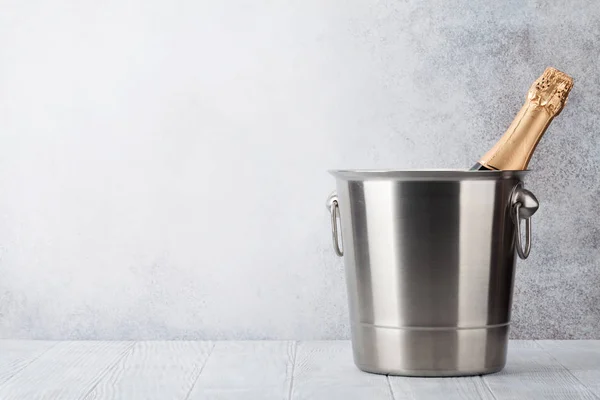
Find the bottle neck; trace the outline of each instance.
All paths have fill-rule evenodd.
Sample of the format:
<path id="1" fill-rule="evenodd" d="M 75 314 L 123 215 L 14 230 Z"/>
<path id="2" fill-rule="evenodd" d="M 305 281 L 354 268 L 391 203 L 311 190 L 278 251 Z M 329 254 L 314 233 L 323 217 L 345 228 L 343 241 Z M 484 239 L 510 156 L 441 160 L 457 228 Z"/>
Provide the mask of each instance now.
<path id="1" fill-rule="evenodd" d="M 479 161 L 480 164 L 491 169 L 504 170 L 526 170 L 529 162 L 536 147 L 551 121 L 553 117 L 544 107 L 532 102 L 528 101 L 521 109 L 503 136 Z"/>

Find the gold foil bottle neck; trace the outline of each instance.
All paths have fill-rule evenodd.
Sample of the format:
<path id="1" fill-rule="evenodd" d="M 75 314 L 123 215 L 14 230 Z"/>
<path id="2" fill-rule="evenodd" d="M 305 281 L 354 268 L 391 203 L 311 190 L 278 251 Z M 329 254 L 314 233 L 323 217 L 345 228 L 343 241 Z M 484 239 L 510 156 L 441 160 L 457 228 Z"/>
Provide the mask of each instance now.
<path id="1" fill-rule="evenodd" d="M 568 75 L 552 67 L 548 67 L 540 77 L 533 83 L 528 92 L 527 99 L 538 106 L 542 107 L 548 112 L 551 117 L 558 115 L 564 107 L 566 103 L 568 95 L 573 86 L 573 79 Z"/>
<path id="2" fill-rule="evenodd" d="M 570 91 L 573 86 L 573 79 L 566 74 L 549 66 L 544 72 L 531 86 L 527 95 L 527 100 L 501 139 L 480 159 L 479 164 L 489 169 L 502 170 L 525 170 L 537 145 L 553 118 L 559 114 L 565 105 Z"/>

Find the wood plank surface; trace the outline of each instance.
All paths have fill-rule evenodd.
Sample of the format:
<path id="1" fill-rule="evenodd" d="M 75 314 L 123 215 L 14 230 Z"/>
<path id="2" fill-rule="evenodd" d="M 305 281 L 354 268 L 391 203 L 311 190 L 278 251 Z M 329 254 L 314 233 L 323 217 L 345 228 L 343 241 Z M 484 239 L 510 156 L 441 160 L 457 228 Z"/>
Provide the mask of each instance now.
<path id="1" fill-rule="evenodd" d="M 5 400 L 78 400 L 86 396 L 107 370 L 118 362 L 132 346 L 133 342 L 82 342 L 61 342 L 44 353 L 0 387 L 0 399 Z"/>
<path id="2" fill-rule="evenodd" d="M 194 341 L 148 341 L 136 343 L 130 352 L 124 357 L 107 373 L 87 396 L 85 400 L 184 400 L 188 395 L 206 362 L 213 347 L 213 343 Z"/>
<path id="3" fill-rule="evenodd" d="M 390 376 L 389 379 L 395 400 L 432 400 L 436 399 L 453 400 L 494 400 L 495 398 L 481 377 L 439 378 L 394 377 Z"/>
<path id="4" fill-rule="evenodd" d="M 393 400 L 391 389 L 386 376 L 366 373 L 361 371 L 354 365 L 350 341 L 323 341 L 321 342 L 298 342 L 291 399 L 329 400 L 333 399 L 356 400 L 360 399 L 379 400 Z"/>
<path id="5" fill-rule="evenodd" d="M 485 399 L 600 399 L 600 341 L 510 341 L 508 363 L 502 372 L 481 377 L 449 378 L 404 378 L 364 373 L 354 366 L 350 341 L 287 342 L 283 341 L 220 342 L 215 343 L 182 341 L 157 342 L 54 342 L 0 340 L 0 400 L 21 400 L 55 399 L 66 400 L 163 399 L 167 400 L 258 399 L 315 399 L 424 400 Z"/>
<path id="6" fill-rule="evenodd" d="M 508 359 L 506 368 L 499 373 L 483 376 L 483 379 L 491 390 L 497 400 L 513 399 L 517 400 L 526 399 L 554 399 L 558 400 L 575 399 L 596 399 L 593 393 L 580 382 L 564 367 L 545 350 L 540 345 L 533 342 L 509 343 Z"/>
<path id="7" fill-rule="evenodd" d="M 295 343 L 284 341 L 250 341 L 246 342 L 217 342 L 189 396 L 189 400 L 210 400 L 214 399 L 225 400 L 229 399 L 242 400 L 246 399 L 277 400 L 288 399 L 290 390 L 295 350 Z"/>
<path id="8" fill-rule="evenodd" d="M 45 352 L 57 344 L 56 342 L 40 341 L 2 340 L 0 343 L 0 387 L 19 372 Z"/>
<path id="9" fill-rule="evenodd" d="M 571 340 L 563 341 L 538 341 L 539 345 L 547 351 L 578 380 L 586 386 L 600 399 L 600 341 L 596 340 L 583 340 L 579 341 Z"/>

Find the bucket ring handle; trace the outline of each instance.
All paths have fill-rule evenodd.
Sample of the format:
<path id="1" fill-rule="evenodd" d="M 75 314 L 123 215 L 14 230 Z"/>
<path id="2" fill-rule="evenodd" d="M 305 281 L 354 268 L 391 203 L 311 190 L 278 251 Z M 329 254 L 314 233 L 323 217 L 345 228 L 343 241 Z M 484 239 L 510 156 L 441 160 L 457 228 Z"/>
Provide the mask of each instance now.
<path id="1" fill-rule="evenodd" d="M 339 204 L 337 194 L 334 190 L 330 195 L 327 200 L 327 208 L 329 209 L 331 216 L 331 224 L 333 245 L 335 253 L 340 257 L 344 256 L 343 255 L 343 248 L 340 248 L 340 244 L 342 240 L 341 236 L 338 241 L 338 225 L 337 221 L 339 214 Z"/>
<path id="2" fill-rule="evenodd" d="M 524 250 L 522 246 L 521 231 L 521 221 L 518 217 L 522 204 L 518 202 L 513 206 L 515 216 L 513 218 L 515 222 L 517 239 L 517 252 L 520 258 L 524 260 L 528 258 L 531 248 L 531 217 L 525 218 L 526 228 L 525 246 Z"/>
<path id="3" fill-rule="evenodd" d="M 531 217 L 536 212 L 539 207 L 539 203 L 536 197 L 528 190 L 524 189 L 522 182 L 519 182 L 513 191 L 511 198 L 512 208 L 512 218 L 516 228 L 516 249 L 520 258 L 524 260 L 528 258 L 531 249 L 532 235 L 531 233 L 532 229 Z M 525 219 L 525 245 L 523 249 L 521 234 L 521 220 Z"/>

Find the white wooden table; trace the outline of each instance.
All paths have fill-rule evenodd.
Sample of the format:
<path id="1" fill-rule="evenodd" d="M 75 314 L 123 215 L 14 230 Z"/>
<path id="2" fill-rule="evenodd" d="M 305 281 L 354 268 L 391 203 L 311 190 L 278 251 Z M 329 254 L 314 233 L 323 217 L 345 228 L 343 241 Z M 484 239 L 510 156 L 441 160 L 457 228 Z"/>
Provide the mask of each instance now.
<path id="1" fill-rule="evenodd" d="M 410 378 L 375 375 L 361 372 L 353 364 L 349 341 L 292 342 L 288 341 L 224 342 L 171 341 L 167 342 L 86 342 L 0 341 L 0 400 L 67 399 L 188 400 L 205 399 L 366 399 L 371 400 L 446 399 L 600 399 L 600 341 L 514 341 L 510 343 L 507 367 L 500 373 L 479 377 L 457 378 Z"/>

